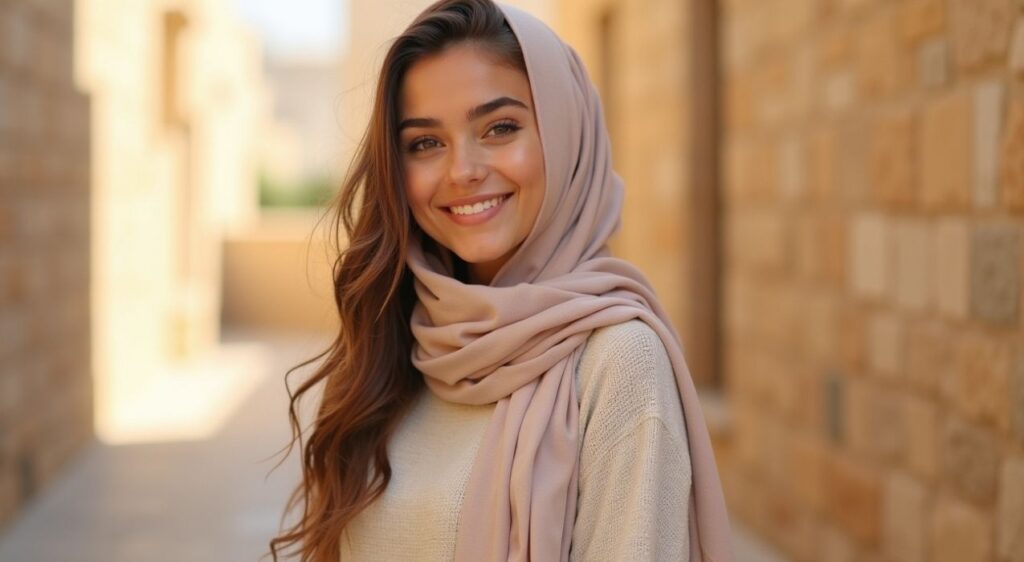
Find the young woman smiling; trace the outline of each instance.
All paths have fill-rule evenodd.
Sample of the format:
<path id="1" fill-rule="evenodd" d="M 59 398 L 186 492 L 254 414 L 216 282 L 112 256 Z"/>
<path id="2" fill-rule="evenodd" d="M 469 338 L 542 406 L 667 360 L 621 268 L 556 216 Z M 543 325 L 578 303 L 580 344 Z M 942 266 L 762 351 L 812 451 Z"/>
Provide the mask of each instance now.
<path id="1" fill-rule="evenodd" d="M 611 255 L 606 242 L 618 228 L 624 187 L 613 169 L 599 98 L 577 54 L 543 23 L 523 11 L 486 0 L 442 0 L 427 8 L 392 44 L 384 61 L 369 127 L 337 202 L 335 228 L 344 227 L 348 242 L 334 265 L 335 293 L 341 328 L 317 370 L 295 390 L 289 412 L 294 438 L 302 449 L 303 476 L 286 510 L 301 506 L 300 519 L 269 544 L 276 561 L 279 548 L 292 547 L 302 560 L 679 560 L 727 562 L 731 559 L 729 523 L 711 444 L 679 340 L 648 281 L 632 264 Z M 305 443 L 295 410 L 300 396 L 320 384 L 323 390 L 313 428 Z"/>

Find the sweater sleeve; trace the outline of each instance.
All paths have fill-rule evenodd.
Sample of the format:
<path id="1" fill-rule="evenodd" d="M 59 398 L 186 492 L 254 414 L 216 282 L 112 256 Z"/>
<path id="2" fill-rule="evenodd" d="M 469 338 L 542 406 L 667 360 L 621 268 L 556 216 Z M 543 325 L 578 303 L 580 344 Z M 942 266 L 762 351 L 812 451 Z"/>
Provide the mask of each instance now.
<path id="1" fill-rule="evenodd" d="M 577 375 L 581 430 L 578 504 L 570 558 L 576 560 L 686 561 L 689 553 L 688 519 L 691 488 L 691 468 L 684 421 L 673 372 L 665 348 L 655 332 L 639 319 L 598 330 L 588 342 Z"/>

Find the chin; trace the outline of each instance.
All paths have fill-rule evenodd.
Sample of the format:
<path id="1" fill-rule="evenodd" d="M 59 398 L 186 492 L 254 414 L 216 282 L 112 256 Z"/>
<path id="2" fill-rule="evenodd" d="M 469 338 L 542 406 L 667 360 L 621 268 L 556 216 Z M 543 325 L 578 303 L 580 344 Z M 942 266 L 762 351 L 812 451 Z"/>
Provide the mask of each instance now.
<path id="1" fill-rule="evenodd" d="M 504 253 L 500 251 L 483 250 L 476 248 L 475 249 L 465 250 L 461 249 L 455 253 L 465 262 L 475 264 L 491 262 L 500 258 Z"/>

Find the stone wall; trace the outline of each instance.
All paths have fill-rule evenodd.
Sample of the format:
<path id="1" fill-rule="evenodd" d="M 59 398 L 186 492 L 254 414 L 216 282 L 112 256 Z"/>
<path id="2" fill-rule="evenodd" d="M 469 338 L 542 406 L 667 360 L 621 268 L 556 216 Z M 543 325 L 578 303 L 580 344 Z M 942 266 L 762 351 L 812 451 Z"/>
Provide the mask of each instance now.
<path id="1" fill-rule="evenodd" d="M 44 486 L 93 435 L 89 303 L 89 247 L 90 231 L 89 100 L 74 87 L 72 75 L 72 2 L 8 0 L 0 4 L 0 527 L 7 523 L 25 502 Z"/>
<path id="2" fill-rule="evenodd" d="M 799 561 L 1024 561 L 1024 336 L 1021 329 L 1021 240 L 1024 204 L 1024 18 L 1020 3 L 1003 0 L 727 0 L 721 4 L 724 145 L 726 377 L 733 428 L 733 450 L 727 466 L 727 491 L 733 512 Z"/>
<path id="3" fill-rule="evenodd" d="M 1024 336 L 1021 307 L 1024 177 L 1024 3 L 1007 0 L 723 0 L 717 3 L 721 116 L 719 130 L 721 221 L 721 276 L 722 366 L 728 424 L 713 436 L 732 514 L 797 561 L 829 562 L 874 561 L 1024 561 Z M 690 149 L 707 137 L 684 113 L 704 85 L 691 77 L 692 15 L 702 2 L 563 0 L 560 33 L 578 48 L 610 100 L 615 165 L 626 181 L 628 198 L 619 252 L 649 271 L 683 326 L 684 340 L 704 327 L 690 324 L 687 266 L 658 270 L 674 259 L 691 264 L 700 243 L 669 227 L 693 220 Z"/>

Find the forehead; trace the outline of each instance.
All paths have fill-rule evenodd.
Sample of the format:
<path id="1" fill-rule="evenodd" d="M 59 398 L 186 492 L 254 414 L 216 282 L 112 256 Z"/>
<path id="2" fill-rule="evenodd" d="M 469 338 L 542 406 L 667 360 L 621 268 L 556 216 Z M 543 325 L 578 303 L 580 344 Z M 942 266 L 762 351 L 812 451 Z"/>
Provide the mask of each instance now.
<path id="1" fill-rule="evenodd" d="M 468 44 L 459 44 L 448 48 L 439 53 L 420 59 L 407 70 L 401 84 L 399 102 L 402 117 L 441 117 L 447 113 L 464 113 L 468 108 L 504 95 L 510 96 L 523 101 L 532 107 L 532 99 L 528 78 L 522 71 L 497 61 L 496 56 L 479 47 Z"/>

